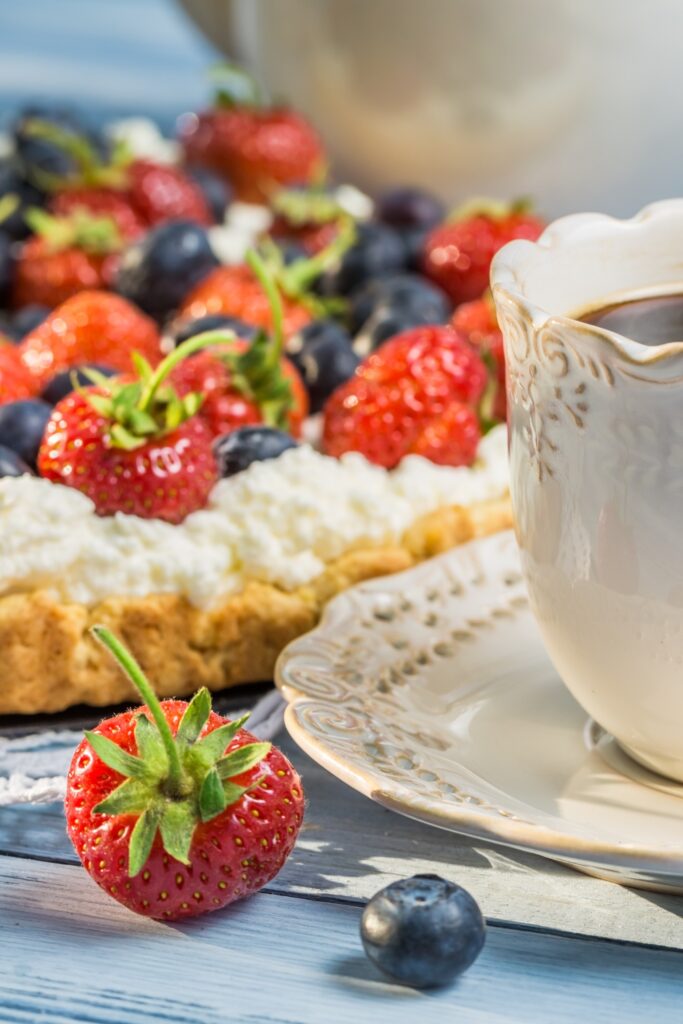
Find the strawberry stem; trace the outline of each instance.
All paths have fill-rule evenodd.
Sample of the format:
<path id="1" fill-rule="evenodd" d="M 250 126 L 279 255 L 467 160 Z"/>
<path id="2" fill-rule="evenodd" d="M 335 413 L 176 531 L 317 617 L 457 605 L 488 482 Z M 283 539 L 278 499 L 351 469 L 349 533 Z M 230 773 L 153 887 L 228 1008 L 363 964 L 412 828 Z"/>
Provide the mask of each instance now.
<path id="1" fill-rule="evenodd" d="M 98 641 L 110 652 L 140 693 L 156 724 L 168 759 L 168 795 L 175 798 L 183 797 L 184 780 L 181 762 L 177 745 L 156 695 L 135 658 L 105 626 L 94 625 L 91 631 Z"/>
<path id="2" fill-rule="evenodd" d="M 238 339 L 234 332 L 225 330 L 205 332 L 188 339 L 168 354 L 156 368 L 146 384 L 137 407 L 143 412 L 148 410 L 160 386 L 174 368 L 187 357 L 197 351 L 222 344 L 232 344 Z"/>
<path id="3" fill-rule="evenodd" d="M 284 350 L 283 309 L 281 296 L 272 275 L 257 252 L 250 250 L 246 255 L 246 262 L 259 282 L 268 300 L 271 309 L 272 323 L 271 335 L 274 349 L 273 362 L 278 362 Z"/>

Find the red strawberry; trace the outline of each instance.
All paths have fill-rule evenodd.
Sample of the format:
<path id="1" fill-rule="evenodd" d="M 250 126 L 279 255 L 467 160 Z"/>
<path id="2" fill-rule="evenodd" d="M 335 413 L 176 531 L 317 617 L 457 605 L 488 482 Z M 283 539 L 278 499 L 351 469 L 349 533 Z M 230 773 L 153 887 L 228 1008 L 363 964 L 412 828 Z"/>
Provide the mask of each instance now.
<path id="1" fill-rule="evenodd" d="M 283 354 L 284 346 L 282 300 L 273 278 L 256 253 L 249 253 L 247 266 L 267 306 L 272 327 L 269 334 L 262 330 L 249 344 L 238 338 L 216 351 L 202 352 L 180 363 L 174 371 L 172 380 L 180 395 L 200 391 L 205 397 L 200 412 L 215 438 L 242 426 L 262 423 L 288 430 L 293 436 L 298 436 L 309 408 L 307 391 L 296 368 Z"/>
<path id="2" fill-rule="evenodd" d="M 0 337 L 0 404 L 31 397 L 37 392 L 34 379 L 23 364 L 17 347 Z"/>
<path id="3" fill-rule="evenodd" d="M 309 123 L 300 115 L 287 108 L 265 108 L 259 104 L 254 83 L 242 70 L 227 64 L 223 69 L 224 87 L 219 90 L 214 108 L 197 115 L 191 115 L 181 121 L 180 139 L 189 163 L 207 167 L 221 175 L 230 182 L 238 198 L 248 202 L 266 202 L 278 185 L 310 183 L 321 177 L 325 166 L 325 156 L 321 141 Z"/>
<path id="4" fill-rule="evenodd" d="M 332 394 L 324 409 L 323 446 L 328 454 L 338 456 L 348 451 L 359 451 L 372 462 L 391 468 L 410 452 L 428 425 L 443 416 L 453 403 L 478 404 L 485 387 L 487 376 L 482 360 L 462 336 L 449 326 L 421 326 L 407 331 L 386 342 L 359 366 L 354 376 Z M 467 450 L 467 442 L 463 440 L 463 450 Z"/>
<path id="5" fill-rule="evenodd" d="M 149 160 L 138 159 L 132 162 L 127 169 L 127 195 L 136 213 L 150 226 L 169 220 L 188 219 L 205 226 L 214 223 L 214 219 L 199 186 L 186 175 L 181 169 Z"/>
<path id="6" fill-rule="evenodd" d="M 495 384 L 486 418 L 505 422 L 507 412 L 506 399 L 506 379 L 503 337 L 497 322 L 494 306 L 489 294 L 482 299 L 462 304 L 454 311 L 451 322 L 454 328 L 464 335 L 467 339 L 482 355 L 485 361 L 491 365 Z"/>
<path id="7" fill-rule="evenodd" d="M 73 755 L 68 775 L 65 808 L 68 834 L 86 870 L 98 885 L 129 909 L 152 918 L 170 920 L 202 914 L 254 893 L 277 875 L 292 850 L 303 818 L 304 802 L 299 775 L 284 755 L 268 743 L 260 743 L 242 727 L 245 719 L 231 722 L 212 711 L 209 691 L 201 689 L 189 704 L 175 699 L 159 702 L 132 655 L 101 625 L 91 631 L 113 654 L 140 691 L 146 705 L 105 720 L 83 739 Z"/>
<path id="8" fill-rule="evenodd" d="M 196 413 L 202 397 L 193 393 L 181 397 L 164 381 L 177 362 L 206 342 L 193 338 L 170 354 L 154 372 L 140 356 L 136 359 L 141 378 L 97 378 L 97 386 L 73 391 L 56 405 L 46 427 L 37 462 L 41 475 L 58 483 L 76 488 L 91 497 L 100 516 L 120 512 L 179 523 L 190 513 L 203 507 L 217 478 L 217 465 L 212 449 L 212 437 L 205 423 Z"/>
<path id="9" fill-rule="evenodd" d="M 131 352 L 138 351 L 154 366 L 161 357 L 161 342 L 157 327 L 152 320 L 124 299 L 111 293 L 100 291 L 83 291 L 69 299 L 56 309 L 33 331 L 27 336 L 19 347 L 23 361 L 35 379 L 37 391 L 55 374 L 76 365 L 85 363 L 106 365 L 123 371 L 131 369 Z"/>
<path id="10" fill-rule="evenodd" d="M 544 223 L 530 212 L 525 202 L 503 204 L 488 200 L 476 200 L 462 208 L 453 218 L 438 226 L 428 236 L 424 244 L 423 263 L 424 273 L 443 289 L 456 304 L 479 298 L 488 287 L 491 259 L 504 244 L 515 239 L 535 240 L 544 229 Z"/>
<path id="11" fill-rule="evenodd" d="M 271 203 L 275 218 L 268 232 L 273 238 L 286 240 L 297 243 L 310 255 L 315 255 L 329 246 L 338 234 L 341 220 L 347 215 L 332 194 L 318 187 L 281 189 L 273 198 Z"/>
<path id="12" fill-rule="evenodd" d="M 108 217 L 113 220 L 122 238 L 126 240 L 132 240 L 145 232 L 146 224 L 134 210 L 128 197 L 123 193 L 110 188 L 84 188 L 57 193 L 50 201 L 48 210 L 57 216 L 68 216 L 78 211 L 85 211 L 97 217 Z"/>
<path id="13" fill-rule="evenodd" d="M 455 402 L 446 407 L 441 415 L 428 422 L 415 439 L 410 448 L 410 453 L 419 455 L 437 464 L 451 466 L 471 465 L 475 458 L 481 434 L 478 416 L 474 409 L 462 403 Z"/>
<path id="14" fill-rule="evenodd" d="M 33 304 L 54 308 L 82 290 L 108 287 L 113 278 L 123 242 L 113 221 L 108 218 L 95 218 L 81 210 L 63 218 L 57 218 L 37 209 L 30 209 L 26 215 L 27 222 L 37 233 L 22 245 L 15 269 L 15 278 L 13 288 L 13 306 L 18 307 Z"/>

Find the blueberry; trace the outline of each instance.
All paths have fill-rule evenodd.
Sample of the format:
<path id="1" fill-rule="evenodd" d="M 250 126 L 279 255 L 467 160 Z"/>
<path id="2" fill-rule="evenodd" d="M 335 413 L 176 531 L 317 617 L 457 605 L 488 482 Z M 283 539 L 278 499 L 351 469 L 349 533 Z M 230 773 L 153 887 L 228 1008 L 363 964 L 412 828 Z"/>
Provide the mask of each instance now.
<path id="1" fill-rule="evenodd" d="M 305 326 L 300 332 L 289 339 L 287 354 L 300 372 L 309 394 L 311 412 L 319 412 L 332 392 L 352 376 L 361 360 L 352 349 L 350 335 L 342 325 L 333 320 L 317 320 Z"/>
<path id="2" fill-rule="evenodd" d="M 85 364 L 61 372 L 52 377 L 42 391 L 41 398 L 44 402 L 55 405 L 74 390 L 73 381 L 74 376 L 79 385 L 85 387 L 91 386 L 93 382 L 86 372 L 88 370 L 94 370 L 107 377 L 116 376 L 118 371 L 109 367 L 98 364 Z"/>
<path id="3" fill-rule="evenodd" d="M 51 312 L 50 308 L 37 304 L 30 304 L 17 311 L 12 318 L 11 324 L 12 336 L 19 341 L 41 324 Z"/>
<path id="4" fill-rule="evenodd" d="M 5 477 L 16 477 L 25 474 L 31 474 L 31 469 L 14 451 L 4 445 L 0 445 L 0 478 Z"/>
<path id="5" fill-rule="evenodd" d="M 444 219 L 446 212 L 445 206 L 439 198 L 420 188 L 407 186 L 394 188 L 382 194 L 377 202 L 376 215 L 380 221 L 397 228 L 410 227 L 431 228 Z"/>
<path id="6" fill-rule="evenodd" d="M 0 305 L 5 306 L 9 303 L 11 295 L 14 272 L 14 266 L 15 262 L 13 252 L 13 243 L 8 235 L 0 231 Z"/>
<path id="7" fill-rule="evenodd" d="M 214 443 L 214 452 L 217 460 L 220 477 L 229 477 L 246 469 L 254 462 L 276 458 L 289 449 L 297 447 L 296 441 L 286 432 L 270 427 L 258 425 L 239 428 L 217 439 Z"/>
<path id="8" fill-rule="evenodd" d="M 408 269 L 419 273 L 422 269 L 424 258 L 425 243 L 431 229 L 417 226 L 408 226 L 397 229 L 405 248 L 407 264 Z"/>
<path id="9" fill-rule="evenodd" d="M 12 402 L 0 406 L 0 444 L 13 451 L 30 467 L 34 468 L 46 424 L 52 413 L 52 407 L 44 401 L 33 399 L 26 399 Z"/>
<path id="10" fill-rule="evenodd" d="M 433 323 L 433 319 L 419 310 L 389 306 L 378 308 L 363 326 L 362 330 L 354 337 L 353 346 L 355 352 L 363 358 L 396 335 L 421 325 Z"/>
<path id="11" fill-rule="evenodd" d="M 418 988 L 431 988 L 449 984 L 476 960 L 485 942 L 485 924 L 477 903 L 465 889 L 436 875 L 418 875 L 391 884 L 373 896 L 366 906 L 361 919 L 361 937 L 366 954 L 379 969 L 395 981 Z"/>
<path id="12" fill-rule="evenodd" d="M 11 214 L 3 219 L 1 227 L 2 232 L 14 240 L 22 240 L 30 234 L 30 229 L 25 219 L 25 214 L 28 207 L 38 207 L 43 205 L 45 200 L 44 194 L 37 188 L 25 179 L 13 159 L 0 160 L 0 197 L 10 194 L 18 199 L 18 204 Z"/>
<path id="13" fill-rule="evenodd" d="M 405 272 L 372 279 L 353 291 L 349 297 L 349 313 L 352 332 L 356 332 L 378 308 L 389 306 L 398 309 L 419 313 L 426 318 L 423 322 L 441 323 L 447 321 L 453 306 L 444 292 L 425 278 L 417 274 Z"/>
<path id="14" fill-rule="evenodd" d="M 100 133 L 93 130 L 72 110 L 32 106 L 21 111 L 14 125 L 14 139 L 17 158 L 25 176 L 40 185 L 40 175 L 45 173 L 62 177 L 67 176 L 78 169 L 77 162 L 63 147 L 54 142 L 31 133 L 30 128 L 31 122 L 41 122 L 49 124 L 60 130 L 83 139 L 89 143 L 97 156 L 106 161 L 110 154 L 110 145 Z"/>
<path id="15" fill-rule="evenodd" d="M 140 240 L 129 246 L 122 256 L 115 283 L 116 289 L 121 295 L 137 304 L 141 309 L 161 322 L 178 307 L 188 292 L 220 264 L 211 247 L 205 230 L 190 220 L 177 220 L 164 223 L 153 229 Z"/>
<path id="16" fill-rule="evenodd" d="M 204 332 L 223 329 L 232 330 L 240 338 L 251 341 L 259 331 L 256 327 L 237 318 L 220 314 L 211 314 L 193 320 L 180 323 L 174 332 L 174 340 L 176 346 L 187 339 Z"/>
<path id="17" fill-rule="evenodd" d="M 225 211 L 231 202 L 233 197 L 232 189 L 226 181 L 210 170 L 197 166 L 191 166 L 186 169 L 189 176 L 199 187 L 216 223 L 221 224 L 224 220 Z"/>
<path id="18" fill-rule="evenodd" d="M 321 294 L 328 296 L 337 294 L 346 295 L 359 285 L 370 278 L 400 270 L 405 266 L 407 257 L 406 250 L 398 233 L 390 227 L 380 223 L 367 221 L 357 224 L 357 238 L 350 248 L 344 253 L 337 268 L 326 272 L 319 281 L 317 287 Z"/>

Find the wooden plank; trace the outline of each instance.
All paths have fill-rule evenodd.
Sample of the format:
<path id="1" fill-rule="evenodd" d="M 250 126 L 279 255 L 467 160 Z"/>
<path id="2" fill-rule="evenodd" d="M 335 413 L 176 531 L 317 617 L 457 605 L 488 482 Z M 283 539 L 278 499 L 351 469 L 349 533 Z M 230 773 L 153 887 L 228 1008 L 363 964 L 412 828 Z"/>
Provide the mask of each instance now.
<path id="1" fill-rule="evenodd" d="M 454 988 L 425 995 L 384 982 L 364 958 L 358 937 L 359 907 L 264 894 L 231 909 L 173 927 L 140 919 L 106 897 L 79 868 L 0 856 L 0 1022 L 41 1021 L 51 1024 L 76 1024 L 81 1021 L 135 1024 L 157 1020 L 211 1024 L 228 1021 L 358 1024 L 390 1019 L 395 1023 L 452 1019 L 476 1024 L 571 1022 L 584 1018 L 595 1024 L 626 1024 L 656 1017 L 658 1024 L 680 1023 L 683 1000 L 683 957 L 679 953 L 492 927 L 483 955 Z"/>
<path id="2" fill-rule="evenodd" d="M 532 926 L 683 949 L 683 898 L 627 889 L 588 877 L 543 859 L 461 837 L 416 823 L 383 809 L 344 786 L 300 752 L 289 738 L 283 736 L 280 743 L 302 772 L 308 801 L 306 821 L 298 846 L 272 888 L 283 893 L 324 894 L 346 899 L 366 899 L 391 880 L 422 871 L 435 871 L 458 881 L 473 892 L 489 919 L 517 922 Z M 61 808 L 57 806 L 0 808 L 0 851 L 76 863 L 76 857 L 65 834 Z"/>

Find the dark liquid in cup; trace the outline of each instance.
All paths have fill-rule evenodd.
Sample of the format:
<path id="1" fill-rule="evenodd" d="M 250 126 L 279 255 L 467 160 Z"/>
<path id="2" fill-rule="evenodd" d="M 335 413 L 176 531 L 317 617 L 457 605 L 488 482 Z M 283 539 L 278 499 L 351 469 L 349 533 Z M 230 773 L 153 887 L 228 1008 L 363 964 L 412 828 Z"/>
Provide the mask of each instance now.
<path id="1" fill-rule="evenodd" d="M 635 299 L 603 307 L 578 318 L 583 322 L 616 332 L 630 339 L 645 345 L 657 346 L 675 342 L 683 342 L 683 294 Z"/>

